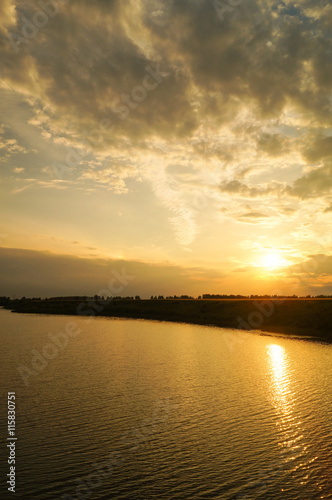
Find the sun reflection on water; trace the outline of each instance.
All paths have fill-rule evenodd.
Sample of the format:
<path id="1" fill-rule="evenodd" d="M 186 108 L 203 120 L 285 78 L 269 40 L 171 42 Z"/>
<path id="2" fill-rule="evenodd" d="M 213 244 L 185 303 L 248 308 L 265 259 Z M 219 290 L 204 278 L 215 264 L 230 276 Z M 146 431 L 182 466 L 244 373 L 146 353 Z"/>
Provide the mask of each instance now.
<path id="1" fill-rule="evenodd" d="M 268 345 L 268 352 L 270 356 L 270 363 L 273 373 L 275 381 L 278 385 L 280 390 L 283 388 L 278 384 L 283 382 L 284 379 L 287 375 L 287 359 L 284 347 L 274 344 Z"/>
<path id="2" fill-rule="evenodd" d="M 304 430 L 302 427 L 302 419 L 296 408 L 296 398 L 292 386 L 295 380 L 291 380 L 292 373 L 286 351 L 282 346 L 275 344 L 271 344 L 267 346 L 269 366 L 272 378 L 271 393 L 271 401 L 276 410 L 278 417 L 277 423 L 279 443 L 285 463 L 294 461 L 293 472 L 298 468 L 307 468 L 310 462 L 307 457 L 308 451 L 304 436 Z"/>

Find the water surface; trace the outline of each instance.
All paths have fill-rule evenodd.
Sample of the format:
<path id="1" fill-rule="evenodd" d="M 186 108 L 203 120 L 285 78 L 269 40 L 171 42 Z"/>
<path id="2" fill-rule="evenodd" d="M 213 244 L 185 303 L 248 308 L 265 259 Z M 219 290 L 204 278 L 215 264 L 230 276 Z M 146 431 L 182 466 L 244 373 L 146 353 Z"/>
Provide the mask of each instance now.
<path id="1" fill-rule="evenodd" d="M 5 423 L 6 392 L 17 391 L 17 497 L 32 500 L 65 499 L 219 499 L 227 500 L 272 499 L 307 500 L 332 498 L 332 345 L 193 325 L 119 319 L 71 317 L 15 314 L 0 309 L 1 335 L 1 375 L 4 393 L 1 414 Z M 79 335 L 69 338 L 67 345 L 54 347 L 54 335 L 65 331 L 66 326 Z M 6 473 L 6 449 L 1 447 L 2 478 Z M 7 492 L 3 480 L 1 498 L 16 498 Z M 42 353 L 48 358 L 44 363 L 41 357 L 33 367 L 32 362 Z M 35 371 L 29 375 L 22 366 Z M 2 436 L 6 439 L 6 431 L 2 425 Z M 64 337 L 58 336 L 59 341 L 66 343 Z M 17 369 L 20 365 L 22 377 Z"/>

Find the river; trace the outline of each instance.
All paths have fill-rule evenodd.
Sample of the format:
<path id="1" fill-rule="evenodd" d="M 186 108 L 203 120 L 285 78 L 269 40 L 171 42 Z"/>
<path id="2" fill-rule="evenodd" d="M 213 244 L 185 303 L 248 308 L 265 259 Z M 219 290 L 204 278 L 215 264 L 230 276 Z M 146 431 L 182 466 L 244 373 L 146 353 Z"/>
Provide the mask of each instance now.
<path id="1" fill-rule="evenodd" d="M 1 467 L 2 473 L 1 498 L 19 498 L 31 500 L 116 499 L 144 500 L 155 499 L 203 499 L 238 500 L 274 499 L 297 500 L 332 499 L 332 345 L 316 342 L 194 325 L 137 320 L 17 314 L 0 309 L 1 375 L 3 398 L 1 405 Z M 15 466 L 16 494 L 8 492 L 5 482 L 9 470 L 6 419 L 8 392 L 15 392 L 16 417 Z"/>

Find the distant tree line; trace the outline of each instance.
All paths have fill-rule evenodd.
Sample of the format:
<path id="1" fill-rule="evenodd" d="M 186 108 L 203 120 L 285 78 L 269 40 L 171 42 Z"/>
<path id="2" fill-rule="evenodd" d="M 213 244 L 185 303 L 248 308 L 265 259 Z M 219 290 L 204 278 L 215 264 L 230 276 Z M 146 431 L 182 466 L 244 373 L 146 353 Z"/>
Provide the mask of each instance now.
<path id="1" fill-rule="evenodd" d="M 163 295 L 155 296 L 151 295 L 150 300 L 184 300 L 193 299 L 194 301 L 194 297 L 188 295 L 184 295 L 178 296 L 177 295 L 169 296 L 164 297 Z"/>
<path id="2" fill-rule="evenodd" d="M 5 306 L 9 304 L 10 302 L 10 298 L 8 297 L 2 296 L 4 297 L 0 297 L 0 306 Z"/>
<path id="3" fill-rule="evenodd" d="M 304 296 L 292 295 L 270 295 L 266 294 L 262 295 L 258 295 L 212 294 L 201 294 L 196 299 L 192 296 L 188 295 L 176 295 L 163 297 L 165 295 L 151 295 L 149 300 L 221 300 L 255 300 L 294 299 L 331 299 L 332 295 L 328 295 L 322 294 L 314 296 L 308 295 Z M 10 299 L 10 297 L 4 296 L 0 296 L 0 306 L 6 306 L 10 304 L 20 303 L 24 301 L 29 302 L 39 301 L 43 300 L 47 302 L 91 302 L 109 303 L 110 301 L 121 300 L 128 301 L 141 300 L 140 295 L 123 297 L 121 296 L 107 297 L 98 295 L 90 296 L 83 295 L 85 296 L 59 296 L 42 299 L 39 297 L 28 298 L 24 297 L 17 299 Z"/>

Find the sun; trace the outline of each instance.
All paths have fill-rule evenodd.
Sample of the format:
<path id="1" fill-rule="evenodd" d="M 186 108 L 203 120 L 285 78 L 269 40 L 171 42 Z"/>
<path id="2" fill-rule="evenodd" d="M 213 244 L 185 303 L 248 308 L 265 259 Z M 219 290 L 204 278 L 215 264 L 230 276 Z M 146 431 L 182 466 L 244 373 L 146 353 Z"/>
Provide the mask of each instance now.
<path id="1" fill-rule="evenodd" d="M 269 270 L 274 270 L 289 265 L 289 262 L 280 255 L 281 254 L 275 253 L 270 253 L 263 256 L 261 261 L 263 266 L 264 267 Z"/>

